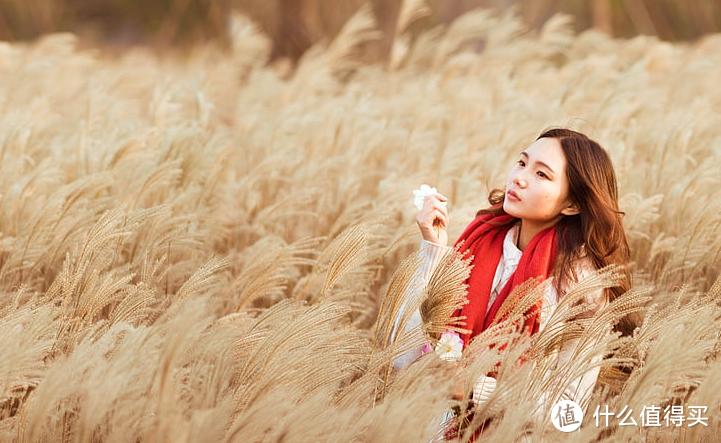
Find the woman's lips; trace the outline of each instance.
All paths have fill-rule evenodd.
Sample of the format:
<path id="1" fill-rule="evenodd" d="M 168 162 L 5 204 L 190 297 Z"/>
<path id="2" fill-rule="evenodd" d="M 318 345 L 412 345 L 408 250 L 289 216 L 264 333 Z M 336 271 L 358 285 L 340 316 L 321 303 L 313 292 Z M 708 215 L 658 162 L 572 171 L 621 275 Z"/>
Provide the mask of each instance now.
<path id="1" fill-rule="evenodd" d="M 509 190 L 507 193 L 507 198 L 508 198 L 513 201 L 521 201 L 521 200 L 518 196 L 513 190 Z"/>

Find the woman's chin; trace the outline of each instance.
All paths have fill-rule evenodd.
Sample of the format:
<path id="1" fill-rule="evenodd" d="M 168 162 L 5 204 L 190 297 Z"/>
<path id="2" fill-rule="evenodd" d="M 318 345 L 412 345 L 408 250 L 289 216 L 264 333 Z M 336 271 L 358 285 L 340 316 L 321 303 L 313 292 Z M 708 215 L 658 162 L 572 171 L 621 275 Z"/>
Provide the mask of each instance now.
<path id="1" fill-rule="evenodd" d="M 503 201 L 503 209 L 505 213 L 509 215 L 514 217 L 519 218 L 519 213 L 516 207 L 515 202 L 512 202 L 507 199 Z"/>

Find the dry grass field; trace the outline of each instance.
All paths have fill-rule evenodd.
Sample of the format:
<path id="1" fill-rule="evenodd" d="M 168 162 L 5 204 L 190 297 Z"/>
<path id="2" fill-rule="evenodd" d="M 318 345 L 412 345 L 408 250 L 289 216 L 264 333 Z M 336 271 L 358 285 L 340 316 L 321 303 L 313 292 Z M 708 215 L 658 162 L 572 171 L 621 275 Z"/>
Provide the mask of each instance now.
<path id="1" fill-rule="evenodd" d="M 529 347 L 539 356 L 535 364 L 506 365 L 493 398 L 476 415 L 476 423 L 491 418 L 483 441 L 714 441 L 721 430 L 720 296 L 721 187 L 721 35 L 710 35 L 694 43 L 670 44 L 648 37 L 617 41 L 592 31 L 574 35 L 566 17 L 556 16 L 539 32 L 526 31 L 514 14 L 467 12 L 450 26 L 419 33 L 405 32 L 422 9 L 401 13 L 390 59 L 381 65 L 362 62 L 362 46 L 379 35 L 367 9 L 360 10 L 333 41 L 313 47 L 293 70 L 282 62 L 266 65 L 271 42 L 240 15 L 233 18 L 231 53 L 209 44 L 185 54 L 159 57 L 139 48 L 111 58 L 100 50 L 81 49 L 72 35 L 50 35 L 30 44 L 0 44 L 0 441 L 25 442 L 430 442 L 438 436 L 440 419 L 459 380 L 470 390 L 474 378 Z M 517 155 L 543 128 L 560 125 L 584 131 L 608 148 L 617 169 L 632 257 L 633 290 L 583 325 L 590 340 L 602 334 L 601 325 L 630 311 L 642 311 L 645 320 L 632 338 L 613 335 L 548 378 L 544 356 L 577 327 L 549 330 L 518 346 L 464 360 L 458 367 L 428 355 L 402 372 L 389 370 L 394 357 L 415 344 L 405 335 L 390 344 L 389 327 L 411 275 L 420 238 L 413 219 L 412 190 L 428 182 L 449 197 L 453 239 L 483 205 L 490 187 L 501 186 Z M 557 393 L 598 354 L 607 355 L 601 379 L 580 431 L 565 435 L 535 413 L 541 393 Z M 452 259 L 428 295 L 435 317 L 449 310 L 465 268 Z M 674 405 L 690 418 L 690 406 L 705 406 L 706 424 L 665 422 L 663 408 Z M 592 410 L 605 405 L 618 414 L 627 405 L 638 425 L 624 427 L 616 417 L 596 427 Z M 611 270 L 584 284 L 559 310 L 558 323 L 571 316 L 573 297 L 614 280 Z M 660 426 L 640 425 L 643 407 L 661 407 Z M 472 349 L 480 350 L 495 338 L 482 335 Z M 634 369 L 625 382 L 613 366 Z"/>

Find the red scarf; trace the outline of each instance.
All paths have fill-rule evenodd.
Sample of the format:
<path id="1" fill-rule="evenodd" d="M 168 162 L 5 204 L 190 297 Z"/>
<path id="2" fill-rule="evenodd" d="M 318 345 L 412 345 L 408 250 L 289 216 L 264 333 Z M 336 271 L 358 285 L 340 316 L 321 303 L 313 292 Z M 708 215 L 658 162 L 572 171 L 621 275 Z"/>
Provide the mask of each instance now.
<path id="1" fill-rule="evenodd" d="M 534 277 L 541 281 L 545 280 L 552 274 L 556 253 L 556 227 L 548 228 L 536 234 L 523 251 L 516 270 L 494 301 L 486 315 L 495 273 L 502 255 L 505 236 L 517 219 L 500 210 L 496 213 L 478 215 L 466 228 L 455 244 L 463 243 L 459 250 L 464 256 L 473 255 L 471 274 L 467 280 L 469 302 L 454 314 L 465 316 L 466 327 L 471 333 L 461 335 L 465 348 L 471 339 L 492 325 L 504 320 L 504 316 L 496 319 L 497 314 L 515 287 Z M 540 317 L 541 299 L 527 313 L 523 328 L 530 334 L 538 333 Z M 492 209 L 500 208 L 496 205 Z"/>

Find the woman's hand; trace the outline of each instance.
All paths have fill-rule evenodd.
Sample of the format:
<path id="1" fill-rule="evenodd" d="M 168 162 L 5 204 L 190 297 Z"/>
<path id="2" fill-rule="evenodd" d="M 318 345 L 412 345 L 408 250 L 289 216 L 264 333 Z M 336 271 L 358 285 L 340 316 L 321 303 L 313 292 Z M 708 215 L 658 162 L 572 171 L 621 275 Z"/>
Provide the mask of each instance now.
<path id="1" fill-rule="evenodd" d="M 424 200 L 423 208 L 416 214 L 416 221 L 419 227 L 424 240 L 444 246 L 446 246 L 448 241 L 447 229 L 449 219 L 446 206 L 447 198 L 440 194 L 428 195 Z"/>

